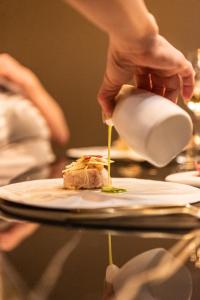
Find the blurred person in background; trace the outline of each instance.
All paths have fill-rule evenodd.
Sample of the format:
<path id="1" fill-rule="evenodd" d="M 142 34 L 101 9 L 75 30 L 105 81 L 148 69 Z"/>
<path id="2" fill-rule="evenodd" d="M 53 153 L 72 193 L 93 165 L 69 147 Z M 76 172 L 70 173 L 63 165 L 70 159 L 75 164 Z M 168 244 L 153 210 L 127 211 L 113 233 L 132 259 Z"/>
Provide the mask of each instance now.
<path id="1" fill-rule="evenodd" d="M 34 106 L 38 109 L 40 113 L 46 121 L 48 127 L 50 131 L 50 135 L 52 139 L 61 144 L 63 144 L 68 141 L 69 136 L 69 132 L 68 128 L 63 112 L 58 104 L 48 92 L 47 92 L 42 84 L 35 74 L 32 71 L 21 64 L 8 54 L 0 54 L 0 83 L 7 85 L 7 88 L 13 90 L 20 95 L 26 99 L 31 101 Z"/>
<path id="2" fill-rule="evenodd" d="M 51 139 L 61 144 L 65 144 L 69 137 L 69 130 L 63 113 L 60 107 L 54 99 L 50 96 L 34 73 L 22 65 L 13 58 L 7 54 L 0 54 L 0 155 L 0 186 L 7 184 L 14 178 L 20 174 L 26 172 L 31 169 L 47 165 L 53 162 L 56 158 L 51 147 Z"/>

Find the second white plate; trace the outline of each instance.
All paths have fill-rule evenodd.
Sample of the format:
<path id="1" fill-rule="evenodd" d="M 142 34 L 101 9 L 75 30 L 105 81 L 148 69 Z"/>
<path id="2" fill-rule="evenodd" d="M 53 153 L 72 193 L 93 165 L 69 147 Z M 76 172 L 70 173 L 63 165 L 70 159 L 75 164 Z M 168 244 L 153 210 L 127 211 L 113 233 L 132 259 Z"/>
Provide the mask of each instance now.
<path id="1" fill-rule="evenodd" d="M 176 173 L 169 175 L 165 178 L 166 181 L 178 183 L 184 184 L 191 185 L 195 187 L 200 187 L 200 176 L 198 176 L 198 172 L 196 171 L 189 171 L 187 172 L 182 172 Z"/>
<path id="2" fill-rule="evenodd" d="M 67 150 L 67 156 L 73 158 L 78 158 L 85 155 L 101 155 L 107 157 L 108 150 L 107 147 L 103 146 L 99 146 L 97 147 L 88 147 L 72 148 Z M 140 161 L 144 161 L 144 158 L 132 150 L 120 150 L 113 148 L 111 148 L 111 158 L 114 159 L 128 159 L 140 162 Z"/>

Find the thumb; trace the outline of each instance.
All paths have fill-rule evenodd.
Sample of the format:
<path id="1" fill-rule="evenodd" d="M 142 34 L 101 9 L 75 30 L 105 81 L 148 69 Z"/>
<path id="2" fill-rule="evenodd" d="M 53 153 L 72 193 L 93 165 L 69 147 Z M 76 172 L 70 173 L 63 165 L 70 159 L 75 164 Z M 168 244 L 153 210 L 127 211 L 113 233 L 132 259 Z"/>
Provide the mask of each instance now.
<path id="1" fill-rule="evenodd" d="M 106 282 L 111 283 L 112 283 L 115 277 L 119 272 L 120 268 L 117 266 L 113 264 L 110 265 L 109 264 L 106 270 Z"/>
<path id="2" fill-rule="evenodd" d="M 107 119 L 111 118 L 115 105 L 115 97 L 118 93 L 120 89 L 120 87 L 119 87 L 112 91 L 108 89 L 108 85 L 109 86 L 105 81 L 106 81 L 105 78 L 104 78 L 103 82 L 98 94 L 98 101 L 102 109 L 104 116 L 105 114 L 105 119 Z"/>
<path id="3" fill-rule="evenodd" d="M 120 54 L 113 50 L 109 50 L 107 61 L 106 71 L 104 76 L 103 81 L 98 94 L 98 101 L 103 111 L 107 118 L 110 118 L 114 109 L 115 105 L 115 98 L 119 91 L 122 85 L 129 82 L 131 78 L 132 80 L 134 68 L 132 64 L 128 63 L 125 57 L 123 58 Z"/>

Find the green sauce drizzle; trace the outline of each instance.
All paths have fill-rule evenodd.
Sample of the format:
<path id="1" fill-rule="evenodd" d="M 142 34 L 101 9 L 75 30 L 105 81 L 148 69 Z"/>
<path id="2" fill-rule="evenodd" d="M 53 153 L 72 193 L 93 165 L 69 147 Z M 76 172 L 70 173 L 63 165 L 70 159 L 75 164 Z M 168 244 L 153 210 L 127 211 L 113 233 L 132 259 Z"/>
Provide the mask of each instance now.
<path id="1" fill-rule="evenodd" d="M 111 149 L 112 133 L 112 127 L 114 126 L 110 125 L 108 127 L 108 186 L 111 186 Z"/>
<path id="2" fill-rule="evenodd" d="M 109 265 L 112 265 L 113 263 L 113 258 L 112 243 L 112 237 L 110 233 L 108 235 L 108 257 Z"/>
<path id="3" fill-rule="evenodd" d="M 112 132 L 112 125 L 109 125 L 108 128 L 108 183 L 107 185 L 102 187 L 101 191 L 107 193 L 120 193 L 125 192 L 128 190 L 121 188 L 113 187 L 111 184 L 111 154 L 110 156 L 111 148 Z"/>

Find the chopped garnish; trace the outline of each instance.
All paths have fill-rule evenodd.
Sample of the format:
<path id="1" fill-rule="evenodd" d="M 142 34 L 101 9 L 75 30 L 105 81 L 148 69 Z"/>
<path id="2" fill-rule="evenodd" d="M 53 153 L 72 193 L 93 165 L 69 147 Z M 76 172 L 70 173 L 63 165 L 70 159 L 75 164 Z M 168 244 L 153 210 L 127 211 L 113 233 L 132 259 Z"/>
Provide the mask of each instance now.
<path id="1" fill-rule="evenodd" d="M 89 156 L 84 156 L 80 158 L 74 162 L 70 163 L 72 164 L 67 165 L 63 171 L 63 173 L 64 173 L 68 171 L 72 171 L 84 169 L 91 168 L 103 169 L 104 166 L 108 166 L 108 159 L 103 157 L 99 155 L 91 155 L 93 156 L 87 155 Z M 112 160 L 111 162 L 113 162 Z"/>
<path id="2" fill-rule="evenodd" d="M 86 160 L 88 160 L 92 157 L 90 156 L 84 156 L 85 161 Z"/>

